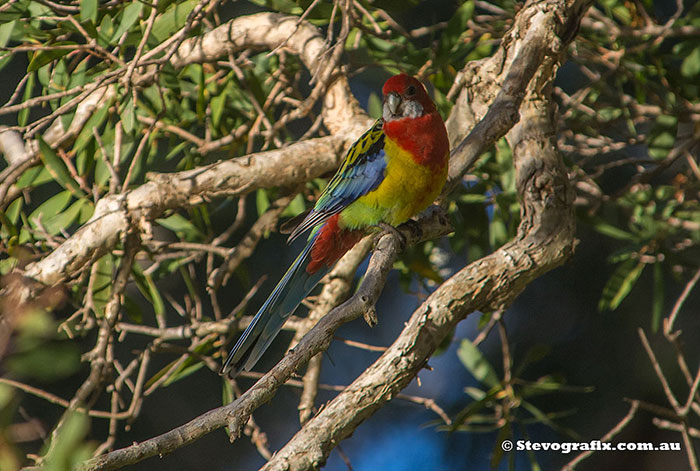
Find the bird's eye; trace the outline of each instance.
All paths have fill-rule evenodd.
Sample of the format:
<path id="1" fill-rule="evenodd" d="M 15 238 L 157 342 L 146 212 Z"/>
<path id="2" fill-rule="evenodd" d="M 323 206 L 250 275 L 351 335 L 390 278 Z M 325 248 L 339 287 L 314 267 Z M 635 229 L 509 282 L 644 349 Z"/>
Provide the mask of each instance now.
<path id="1" fill-rule="evenodd" d="M 416 91 L 416 88 L 412 85 L 411 85 L 407 88 L 406 93 L 407 96 L 411 96 L 415 95 Z"/>

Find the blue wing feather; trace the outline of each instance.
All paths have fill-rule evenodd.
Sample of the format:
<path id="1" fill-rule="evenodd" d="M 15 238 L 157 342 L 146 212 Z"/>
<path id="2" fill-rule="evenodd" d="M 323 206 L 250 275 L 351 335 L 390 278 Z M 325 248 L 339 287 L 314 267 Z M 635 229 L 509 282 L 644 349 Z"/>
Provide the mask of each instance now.
<path id="1" fill-rule="evenodd" d="M 221 370 L 221 374 L 228 373 L 232 378 L 244 370 L 249 371 L 257 362 L 272 342 L 288 318 L 300 303 L 328 271 L 329 267 L 323 267 L 313 274 L 307 273 L 305 269 L 309 261 L 314 239 L 313 237 L 291 266 L 254 317 L 229 354 Z"/>
<path id="2" fill-rule="evenodd" d="M 379 119 L 349 150 L 343 163 L 329 183 L 312 210 L 290 235 L 288 242 L 292 241 L 307 230 L 324 222 L 332 216 L 340 212 L 350 204 L 362 196 L 377 188 L 384 178 L 387 164 L 384 143 L 383 122 Z"/>

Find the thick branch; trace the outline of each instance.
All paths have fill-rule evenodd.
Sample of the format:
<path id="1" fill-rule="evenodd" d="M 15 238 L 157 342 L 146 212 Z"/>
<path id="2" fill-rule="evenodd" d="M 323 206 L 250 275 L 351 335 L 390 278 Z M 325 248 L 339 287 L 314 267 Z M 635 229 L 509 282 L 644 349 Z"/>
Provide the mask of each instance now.
<path id="1" fill-rule="evenodd" d="M 568 43 L 575 37 L 581 19 L 591 0 L 567 0 L 555 2 L 529 1 L 515 18 L 514 25 L 502 40 L 502 47 L 491 57 L 468 63 L 458 75 L 450 95 L 460 91 L 446 124 L 452 148 L 449 177 L 451 190 L 479 156 L 509 130 L 521 117 L 518 111 L 531 79 L 544 59 L 548 57 L 558 57 Z"/>
<path id="2" fill-rule="evenodd" d="M 322 175 L 336 168 L 347 142 L 343 139 L 334 136 L 330 136 L 296 143 L 286 148 L 253 154 L 213 164 L 202 168 L 170 174 L 149 174 L 151 181 L 124 194 L 107 196 L 98 202 L 93 217 L 82 227 L 59 247 L 43 259 L 27 266 L 24 274 L 46 284 L 52 284 L 72 277 L 89 261 L 114 247 L 119 240 L 119 235 L 132 228 L 143 230 L 143 225 L 163 214 L 167 209 L 182 208 L 203 202 L 214 197 L 241 195 L 266 187 L 294 185 Z"/>

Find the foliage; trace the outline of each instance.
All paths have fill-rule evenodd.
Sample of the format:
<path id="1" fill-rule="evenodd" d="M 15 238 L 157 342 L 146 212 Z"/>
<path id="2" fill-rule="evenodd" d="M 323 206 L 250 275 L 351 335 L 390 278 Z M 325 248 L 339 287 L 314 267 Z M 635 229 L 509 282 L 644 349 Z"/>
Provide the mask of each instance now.
<path id="1" fill-rule="evenodd" d="M 638 5 L 609 1 L 594 9 L 582 26 L 576 49 L 572 48 L 571 65 L 583 79 L 579 79 L 574 87 L 563 86 L 556 93 L 567 110 L 563 115 L 561 147 L 570 156 L 581 182 L 594 182 L 598 187 L 596 201 L 583 205 L 579 211 L 582 221 L 600 233 L 621 241 L 619 251 L 609 260 L 617 266 L 601 294 L 600 309 L 616 309 L 635 287 L 645 269 L 653 273 L 654 301 L 649 321 L 654 330 L 658 329 L 663 308 L 665 272 L 681 277 L 700 262 L 698 250 L 700 211 L 697 195 L 700 190 L 700 173 L 696 164 L 697 152 L 698 84 L 689 78 L 693 68 L 700 64 L 691 52 L 699 43 L 697 37 L 688 37 L 685 33 L 697 27 L 700 5 L 694 4 L 686 11 L 675 11 L 653 1 Z"/>

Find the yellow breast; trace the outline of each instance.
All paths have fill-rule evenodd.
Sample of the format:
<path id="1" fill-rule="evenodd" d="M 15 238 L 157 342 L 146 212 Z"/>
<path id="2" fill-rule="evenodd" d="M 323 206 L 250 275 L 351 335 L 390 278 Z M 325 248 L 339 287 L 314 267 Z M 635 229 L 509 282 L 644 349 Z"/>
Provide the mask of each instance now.
<path id="1" fill-rule="evenodd" d="M 385 178 L 375 190 L 363 196 L 343 210 L 341 217 L 343 226 L 354 228 L 366 227 L 383 222 L 396 226 L 404 222 L 425 209 L 432 203 L 441 191 L 447 176 L 447 165 L 437 170 L 417 164 L 413 159 L 410 153 L 401 148 L 393 140 L 385 139 L 385 150 L 387 157 L 387 167 L 385 171 Z"/>

